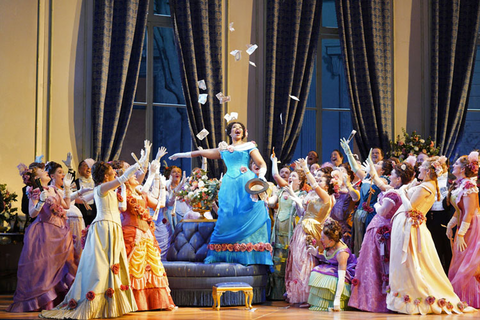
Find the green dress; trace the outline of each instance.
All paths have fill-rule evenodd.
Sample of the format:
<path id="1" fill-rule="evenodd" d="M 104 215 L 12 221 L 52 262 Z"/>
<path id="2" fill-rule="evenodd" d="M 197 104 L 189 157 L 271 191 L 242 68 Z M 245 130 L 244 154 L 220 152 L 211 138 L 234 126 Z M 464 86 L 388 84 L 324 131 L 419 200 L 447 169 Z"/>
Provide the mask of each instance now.
<path id="1" fill-rule="evenodd" d="M 272 234 L 273 260 L 274 264 L 271 268 L 271 272 L 269 280 L 267 295 L 270 300 L 284 300 L 283 296 L 286 291 L 285 284 L 285 270 L 288 253 L 288 249 L 295 225 L 296 217 L 296 206 L 287 192 L 280 190 L 277 195 L 279 204 L 276 216 L 275 217 L 274 226 Z M 295 193 L 298 197 L 303 198 L 307 192 L 298 190 Z"/>

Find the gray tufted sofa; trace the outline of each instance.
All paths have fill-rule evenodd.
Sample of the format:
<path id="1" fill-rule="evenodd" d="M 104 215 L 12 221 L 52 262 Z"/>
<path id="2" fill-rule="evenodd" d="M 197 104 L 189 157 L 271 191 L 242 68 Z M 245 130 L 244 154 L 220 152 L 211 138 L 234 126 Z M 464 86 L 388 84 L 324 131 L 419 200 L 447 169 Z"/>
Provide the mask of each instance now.
<path id="1" fill-rule="evenodd" d="M 216 222 L 209 220 L 185 220 L 176 226 L 172 243 L 167 254 L 167 261 L 163 261 L 169 281 L 172 297 L 176 305 L 181 306 L 209 307 L 213 306 L 212 287 L 216 284 L 222 282 L 244 282 L 250 284 L 253 288 L 253 303 L 263 303 L 265 299 L 265 288 L 268 276 L 268 266 L 262 265 L 254 265 L 246 266 L 234 263 L 222 263 L 204 264 L 203 261 L 207 254 L 207 247 Z M 226 292 L 221 299 L 221 306 L 238 305 L 245 305 L 244 295 L 240 293 Z"/>

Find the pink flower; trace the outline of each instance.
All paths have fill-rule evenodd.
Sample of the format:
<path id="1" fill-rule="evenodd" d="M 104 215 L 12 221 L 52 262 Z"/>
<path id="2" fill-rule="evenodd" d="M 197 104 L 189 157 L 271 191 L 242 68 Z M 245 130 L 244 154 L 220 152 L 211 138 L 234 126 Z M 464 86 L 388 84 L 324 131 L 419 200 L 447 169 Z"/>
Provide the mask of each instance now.
<path id="1" fill-rule="evenodd" d="M 124 291 L 125 291 L 129 289 L 129 286 L 127 285 L 123 285 L 123 283 L 120 287 L 121 290 Z"/>
<path id="2" fill-rule="evenodd" d="M 354 286 L 358 286 L 360 282 L 357 278 L 353 278 L 352 281 L 352 285 Z"/>
<path id="3" fill-rule="evenodd" d="M 77 303 L 76 300 L 72 299 L 70 299 L 70 301 L 68 303 L 68 308 L 71 309 L 75 309 L 77 307 Z"/>
<path id="4" fill-rule="evenodd" d="M 227 244 L 223 244 L 221 245 L 222 251 L 226 251 L 227 249 Z"/>
<path id="5" fill-rule="evenodd" d="M 425 300 L 426 303 L 430 305 L 433 305 L 436 299 L 434 299 L 436 298 L 432 296 L 428 296 Z"/>
<path id="6" fill-rule="evenodd" d="M 209 244 L 208 247 L 209 250 L 215 250 L 215 248 L 214 244 Z"/>
<path id="7" fill-rule="evenodd" d="M 405 303 L 407 303 L 411 302 L 411 299 L 409 295 L 404 295 L 403 299 Z"/>
<path id="8" fill-rule="evenodd" d="M 417 306 L 419 306 L 422 301 L 422 298 L 416 298 L 414 301 L 414 305 Z"/>
<path id="9" fill-rule="evenodd" d="M 245 243 L 241 243 L 240 246 L 240 250 L 241 252 L 245 252 L 247 249 L 247 245 Z"/>
<path id="10" fill-rule="evenodd" d="M 446 305 L 446 307 L 448 310 L 452 310 L 453 309 L 453 305 L 449 300 Z"/>
<path id="11" fill-rule="evenodd" d="M 402 146 L 403 144 L 404 146 L 404 142 L 402 141 L 398 141 L 398 145 Z"/>
<path id="12" fill-rule="evenodd" d="M 447 302 L 445 298 L 442 298 L 438 300 L 437 303 L 440 308 L 444 308 L 447 304 Z"/>
<path id="13" fill-rule="evenodd" d="M 247 243 L 246 246 L 247 253 L 248 252 L 254 251 L 253 250 L 254 247 L 252 243 Z"/>
<path id="14" fill-rule="evenodd" d="M 119 268 L 120 268 L 118 263 L 111 266 L 112 273 L 113 272 L 116 276 L 119 272 Z"/>
<path id="15" fill-rule="evenodd" d="M 231 252 L 234 251 L 234 245 L 232 244 L 227 244 L 227 250 Z"/>
<path id="16" fill-rule="evenodd" d="M 270 243 L 265 243 L 265 250 L 270 251 L 268 252 L 272 252 L 273 250 L 273 249 Z"/>
<path id="17" fill-rule="evenodd" d="M 399 293 L 398 292 L 394 292 L 393 295 L 394 297 L 398 297 L 399 295 Z"/>
<path id="18" fill-rule="evenodd" d="M 107 297 L 112 298 L 114 294 L 114 289 L 112 288 L 108 288 L 106 292 L 105 293 L 105 294 Z"/>
<path id="19" fill-rule="evenodd" d="M 234 152 L 234 147 L 230 145 L 227 147 L 227 150 L 232 153 Z"/>
<path id="20" fill-rule="evenodd" d="M 91 301 L 95 299 L 95 293 L 93 291 L 89 291 L 86 295 L 87 300 Z"/>
<path id="21" fill-rule="evenodd" d="M 214 249 L 217 253 L 218 252 L 222 251 L 222 245 L 220 244 L 214 244 Z"/>
<path id="22" fill-rule="evenodd" d="M 244 166 L 240 167 L 240 172 L 242 173 L 246 173 L 248 170 L 248 168 Z"/>
<path id="23" fill-rule="evenodd" d="M 238 243 L 234 243 L 236 244 L 233 244 L 233 248 L 235 252 L 239 252 L 240 250 L 240 245 Z"/>
<path id="24" fill-rule="evenodd" d="M 463 302 L 459 302 L 458 304 L 457 302 L 457 308 L 461 311 L 463 311 L 465 307 Z"/>

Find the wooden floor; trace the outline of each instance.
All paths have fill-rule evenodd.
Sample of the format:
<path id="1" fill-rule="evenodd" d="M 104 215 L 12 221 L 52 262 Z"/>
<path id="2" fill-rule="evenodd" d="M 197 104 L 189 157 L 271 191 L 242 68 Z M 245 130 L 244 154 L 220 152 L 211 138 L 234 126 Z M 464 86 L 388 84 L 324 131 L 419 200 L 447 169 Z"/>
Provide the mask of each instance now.
<path id="1" fill-rule="evenodd" d="M 353 311 L 335 312 L 321 312 L 292 307 L 283 302 L 275 301 L 253 306 L 253 310 L 248 310 L 244 307 L 239 306 L 235 307 L 222 307 L 220 311 L 216 311 L 210 308 L 179 308 L 173 311 L 164 311 L 142 312 L 131 313 L 118 319 L 132 320 L 137 319 L 157 319 L 161 318 L 162 320 L 185 319 L 256 319 L 268 320 L 270 319 L 279 320 L 300 320 L 314 319 L 318 320 L 327 319 L 340 319 L 351 320 L 362 319 L 377 320 L 388 319 L 401 320 L 406 319 L 410 320 L 419 319 L 424 320 L 437 319 L 480 319 L 480 312 L 472 314 L 456 315 L 437 315 L 413 316 L 391 313 L 392 314 L 373 313 Z M 11 313 L 5 312 L 6 307 L 13 301 L 12 295 L 0 295 L 0 319 L 38 319 L 38 312 L 22 313 Z"/>

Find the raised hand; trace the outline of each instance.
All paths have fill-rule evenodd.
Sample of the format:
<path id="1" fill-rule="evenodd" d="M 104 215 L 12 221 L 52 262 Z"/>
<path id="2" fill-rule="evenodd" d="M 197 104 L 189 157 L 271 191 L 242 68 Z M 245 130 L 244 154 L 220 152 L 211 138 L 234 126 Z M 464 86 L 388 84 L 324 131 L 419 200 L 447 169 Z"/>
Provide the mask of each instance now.
<path id="1" fill-rule="evenodd" d="M 62 160 L 62 161 L 68 169 L 71 169 L 72 155 L 70 151 L 69 153 L 68 151 L 66 160 Z"/>
<path id="2" fill-rule="evenodd" d="M 65 189 L 70 189 L 71 186 L 73 181 L 73 176 L 70 172 L 66 172 L 68 173 L 64 176 L 63 183 Z"/>
<path id="3" fill-rule="evenodd" d="M 152 144 L 149 140 L 144 140 L 144 148 L 146 153 L 146 157 L 147 161 L 148 161 L 151 150 Z"/>
<path id="4" fill-rule="evenodd" d="M 161 147 L 159 147 L 157 152 L 155 160 L 161 161 L 160 160 L 161 158 L 168 153 L 166 148 L 163 146 Z"/>
<path id="5" fill-rule="evenodd" d="M 341 138 L 340 140 L 340 144 L 346 155 L 351 154 L 352 154 L 350 147 L 346 139 L 345 138 Z"/>

